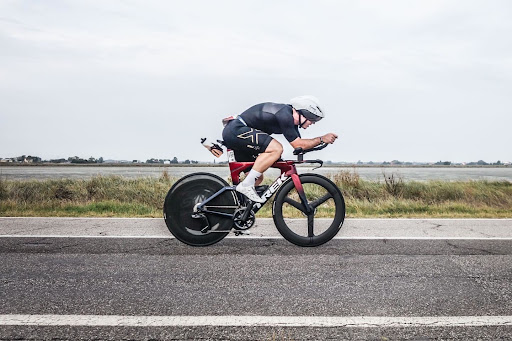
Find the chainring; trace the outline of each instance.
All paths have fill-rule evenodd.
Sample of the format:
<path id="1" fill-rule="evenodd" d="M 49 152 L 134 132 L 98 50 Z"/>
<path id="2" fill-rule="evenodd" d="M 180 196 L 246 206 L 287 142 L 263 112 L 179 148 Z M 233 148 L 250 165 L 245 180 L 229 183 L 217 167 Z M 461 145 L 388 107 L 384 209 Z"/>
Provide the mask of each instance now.
<path id="1" fill-rule="evenodd" d="M 246 230 L 250 228 L 254 225 L 255 221 L 255 213 L 251 210 L 245 222 L 244 220 L 243 222 L 242 218 L 245 213 L 247 209 L 247 208 L 243 207 L 238 209 L 234 212 L 234 216 L 233 220 L 234 224 L 234 228 L 237 230 Z"/>

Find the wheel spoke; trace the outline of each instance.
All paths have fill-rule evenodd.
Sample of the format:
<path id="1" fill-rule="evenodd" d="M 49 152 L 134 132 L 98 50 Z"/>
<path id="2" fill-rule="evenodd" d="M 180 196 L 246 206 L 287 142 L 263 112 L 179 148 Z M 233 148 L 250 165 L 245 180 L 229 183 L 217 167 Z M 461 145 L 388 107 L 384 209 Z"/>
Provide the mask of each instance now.
<path id="1" fill-rule="evenodd" d="M 283 201 L 289 204 L 302 212 L 304 212 L 306 211 L 303 205 L 300 203 L 294 200 L 289 197 L 285 197 Z"/>
<path id="2" fill-rule="evenodd" d="M 332 195 L 329 193 L 326 194 L 320 198 L 316 199 L 316 200 L 311 202 L 310 204 L 312 208 L 315 208 L 319 206 L 328 200 L 332 198 Z"/>
<path id="3" fill-rule="evenodd" d="M 308 222 L 308 237 L 314 237 L 314 231 L 313 233 L 314 225 L 314 214 L 311 214 L 307 216 Z"/>

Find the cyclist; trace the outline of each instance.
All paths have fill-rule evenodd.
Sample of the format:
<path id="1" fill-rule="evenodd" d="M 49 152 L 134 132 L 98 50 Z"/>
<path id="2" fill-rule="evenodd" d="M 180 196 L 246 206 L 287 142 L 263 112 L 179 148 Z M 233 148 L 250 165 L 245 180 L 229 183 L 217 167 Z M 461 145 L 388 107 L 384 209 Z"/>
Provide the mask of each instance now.
<path id="1" fill-rule="evenodd" d="M 326 116 L 319 106 L 318 99 L 312 96 L 300 96 L 292 99 L 289 104 L 281 104 L 268 102 L 255 105 L 229 121 L 223 131 L 223 139 L 226 146 L 234 151 L 236 160 L 240 162 L 254 162 L 253 167 L 242 182 L 235 189 L 246 196 L 252 201 L 260 203 L 265 202 L 256 192 L 255 185 L 259 185 L 263 179 L 263 173 L 275 162 L 280 159 L 283 149 L 281 143 L 271 137 L 270 134 L 283 134 L 294 149 L 298 148 L 309 149 L 317 146 L 322 143 L 333 144 L 338 137 L 335 133 L 328 133 L 322 136 L 311 139 L 302 139 L 298 128 L 306 129 Z"/>

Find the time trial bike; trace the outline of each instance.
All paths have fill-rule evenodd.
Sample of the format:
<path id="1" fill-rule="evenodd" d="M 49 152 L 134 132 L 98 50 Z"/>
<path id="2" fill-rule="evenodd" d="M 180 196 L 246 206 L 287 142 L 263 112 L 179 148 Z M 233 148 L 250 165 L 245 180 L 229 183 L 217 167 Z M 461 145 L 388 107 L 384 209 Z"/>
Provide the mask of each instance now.
<path id="1" fill-rule="evenodd" d="M 272 214 L 275 225 L 280 234 L 290 242 L 299 246 L 318 246 L 331 240 L 341 228 L 345 217 L 345 203 L 341 191 L 330 179 L 315 173 L 298 174 L 296 164 L 318 164 L 318 168 L 323 165 L 323 160 L 303 160 L 304 154 L 325 148 L 328 144 L 324 144 L 307 150 L 300 148 L 294 150 L 297 160 L 276 161 L 271 167 L 280 169 L 280 175 L 270 186 L 257 186 L 256 189 L 265 201 L 264 203 L 254 203 L 234 189 L 240 181 L 240 174 L 250 170 L 255 162 L 236 162 L 233 151 L 228 149 L 228 158 L 232 182 L 231 186 L 219 176 L 203 172 L 190 174 L 177 181 L 170 189 L 165 199 L 163 213 L 166 224 L 171 233 L 181 242 L 194 246 L 207 246 L 218 242 L 228 235 L 232 229 L 236 235 L 243 233 L 254 225 L 255 215 L 275 193 L 272 208 Z"/>

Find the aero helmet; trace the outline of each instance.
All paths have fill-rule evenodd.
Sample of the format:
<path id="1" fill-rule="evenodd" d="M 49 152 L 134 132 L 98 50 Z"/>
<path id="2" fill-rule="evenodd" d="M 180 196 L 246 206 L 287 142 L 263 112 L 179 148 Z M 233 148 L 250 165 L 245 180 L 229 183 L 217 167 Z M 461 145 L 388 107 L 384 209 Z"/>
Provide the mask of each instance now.
<path id="1" fill-rule="evenodd" d="M 290 103 L 297 112 L 302 115 L 307 119 L 313 122 L 317 122 L 326 116 L 319 106 L 318 100 L 316 97 L 305 95 L 307 96 L 302 96 L 296 97 L 290 100 Z"/>

